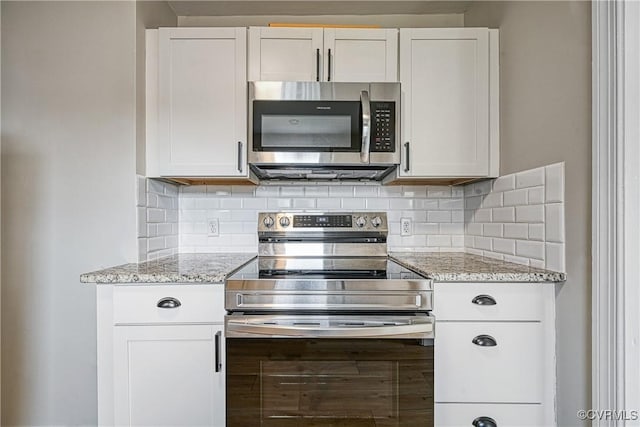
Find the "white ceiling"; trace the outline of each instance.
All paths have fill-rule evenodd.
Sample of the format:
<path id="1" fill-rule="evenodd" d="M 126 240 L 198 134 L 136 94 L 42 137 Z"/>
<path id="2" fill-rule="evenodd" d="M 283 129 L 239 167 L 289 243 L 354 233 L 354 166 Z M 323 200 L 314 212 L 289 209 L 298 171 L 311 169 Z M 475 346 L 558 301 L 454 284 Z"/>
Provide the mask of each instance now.
<path id="1" fill-rule="evenodd" d="M 443 1 L 367 0 L 332 1 L 318 0 L 287 0 L 281 1 L 259 0 L 238 0 L 228 1 L 208 0 L 204 1 L 178 0 L 167 1 L 178 16 L 232 16 L 255 15 L 378 15 L 405 14 L 447 14 L 464 13 L 470 1 Z"/>

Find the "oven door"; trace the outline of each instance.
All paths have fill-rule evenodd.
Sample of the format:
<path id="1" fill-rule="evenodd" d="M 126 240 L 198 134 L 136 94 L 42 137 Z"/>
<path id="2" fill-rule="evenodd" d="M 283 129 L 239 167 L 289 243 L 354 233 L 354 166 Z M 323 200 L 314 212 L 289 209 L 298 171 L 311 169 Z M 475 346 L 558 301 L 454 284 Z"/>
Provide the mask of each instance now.
<path id="1" fill-rule="evenodd" d="M 433 325 L 430 318 L 424 316 L 408 321 L 406 316 L 357 316 L 351 317 L 313 316 L 252 316 L 232 315 L 226 319 L 227 378 L 227 427 L 254 426 L 433 426 L 433 377 Z"/>

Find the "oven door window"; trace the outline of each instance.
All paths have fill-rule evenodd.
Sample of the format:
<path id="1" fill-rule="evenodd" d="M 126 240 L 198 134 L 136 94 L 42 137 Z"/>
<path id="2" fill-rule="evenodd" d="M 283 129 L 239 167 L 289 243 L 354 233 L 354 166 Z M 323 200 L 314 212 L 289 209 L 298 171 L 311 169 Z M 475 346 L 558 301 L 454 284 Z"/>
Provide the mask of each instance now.
<path id="1" fill-rule="evenodd" d="M 392 340 L 388 339 L 253 339 L 227 338 L 227 427 L 252 426 L 395 426 L 433 426 L 433 347 L 423 346 L 419 340 L 403 339 Z"/>
<path id="2" fill-rule="evenodd" d="M 269 101 L 255 100 L 253 104 L 253 131 L 254 151 L 315 152 L 359 152 L 361 145 L 361 117 L 360 102 L 344 101 Z"/>

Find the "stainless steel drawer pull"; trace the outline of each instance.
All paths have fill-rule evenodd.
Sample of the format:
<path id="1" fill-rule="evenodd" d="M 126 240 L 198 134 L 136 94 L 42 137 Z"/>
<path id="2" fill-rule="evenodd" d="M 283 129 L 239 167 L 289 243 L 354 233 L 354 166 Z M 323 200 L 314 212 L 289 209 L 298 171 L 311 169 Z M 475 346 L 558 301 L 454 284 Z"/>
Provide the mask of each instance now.
<path id="1" fill-rule="evenodd" d="M 220 354 L 221 338 L 221 331 L 216 332 L 214 339 L 215 341 L 215 371 L 216 373 L 221 371 L 222 367 Z"/>
<path id="2" fill-rule="evenodd" d="M 497 304 L 496 300 L 492 297 L 488 295 L 483 294 L 477 296 L 473 298 L 471 302 L 474 304 L 479 305 L 495 305 Z"/>
<path id="3" fill-rule="evenodd" d="M 490 347 L 497 346 L 497 343 L 495 339 L 489 335 L 478 335 L 472 339 L 472 343 L 476 345 L 486 347 Z"/>
<path id="4" fill-rule="evenodd" d="M 157 308 L 170 309 L 177 308 L 181 306 L 181 302 L 177 299 L 173 297 L 167 297 L 160 299 L 157 304 Z"/>
<path id="5" fill-rule="evenodd" d="M 484 416 L 475 419 L 471 424 L 475 427 L 497 427 L 497 424 L 495 420 L 490 417 Z"/>

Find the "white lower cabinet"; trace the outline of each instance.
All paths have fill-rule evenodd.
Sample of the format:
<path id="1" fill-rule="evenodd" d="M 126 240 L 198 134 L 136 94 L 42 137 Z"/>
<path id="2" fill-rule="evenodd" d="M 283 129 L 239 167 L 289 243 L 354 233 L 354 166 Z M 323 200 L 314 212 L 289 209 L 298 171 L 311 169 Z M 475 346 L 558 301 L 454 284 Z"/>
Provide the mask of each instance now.
<path id="1" fill-rule="evenodd" d="M 500 427 L 511 426 L 552 426 L 556 424 L 555 405 L 556 378 L 555 373 L 555 287 L 553 283 L 436 283 L 434 287 L 434 315 L 436 320 L 434 393 L 435 397 L 435 423 L 437 427 L 450 426 Z"/>
<path id="2" fill-rule="evenodd" d="M 224 288 L 222 284 L 193 285 L 189 284 L 148 284 L 144 285 L 99 285 L 97 295 L 98 329 L 98 421 L 101 426 L 197 426 L 221 427 L 225 426 L 225 389 Z"/>
<path id="3" fill-rule="evenodd" d="M 219 427 L 225 425 L 225 403 L 224 372 L 222 368 L 223 346 L 222 325 L 195 325 L 155 326 L 117 326 L 114 335 L 114 417 L 116 425 L 139 426 L 212 426 Z"/>
<path id="4" fill-rule="evenodd" d="M 464 426 L 477 427 L 491 427 L 495 426 L 500 427 L 538 427 L 547 426 L 542 405 L 538 404 L 531 404 L 527 405 L 521 404 L 463 404 L 456 403 L 452 404 L 435 404 L 435 425 L 438 427 L 460 427 Z"/>

